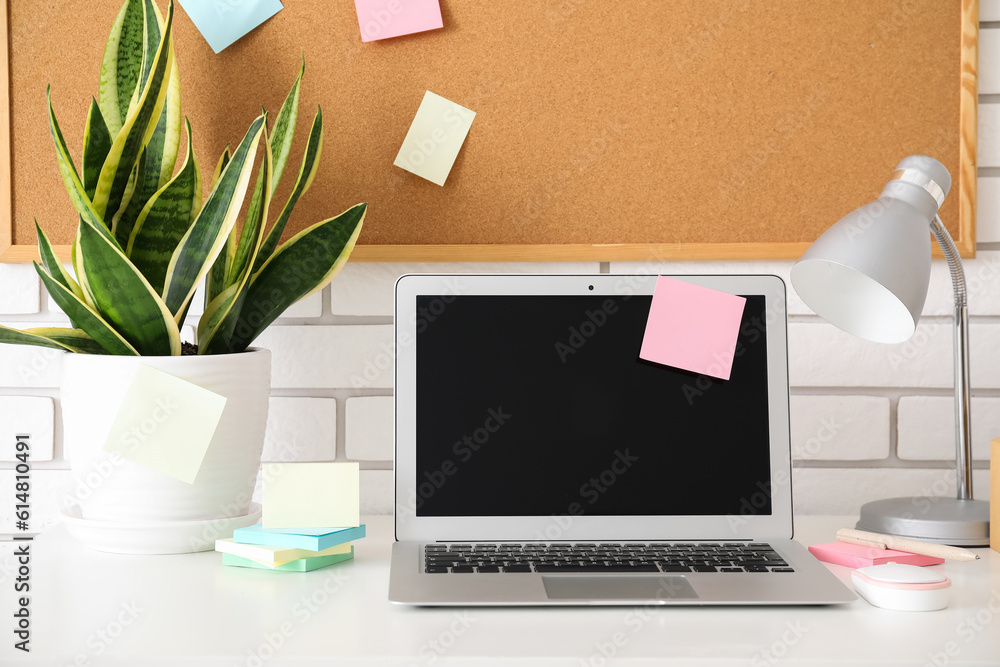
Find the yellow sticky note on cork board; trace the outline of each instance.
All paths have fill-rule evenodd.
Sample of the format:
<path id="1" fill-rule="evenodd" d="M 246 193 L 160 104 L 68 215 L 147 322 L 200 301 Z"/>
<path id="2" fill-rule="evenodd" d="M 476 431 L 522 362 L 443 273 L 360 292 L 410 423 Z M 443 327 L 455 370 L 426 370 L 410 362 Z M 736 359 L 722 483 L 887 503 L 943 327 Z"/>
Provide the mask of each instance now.
<path id="1" fill-rule="evenodd" d="M 266 463 L 262 468 L 262 528 L 267 529 L 277 528 L 354 527 L 360 526 L 360 472 L 358 463 L 340 463 L 330 462 L 308 463 Z"/>
<path id="2" fill-rule="evenodd" d="M 427 90 L 393 164 L 442 187 L 445 183 L 477 113 Z"/>
<path id="3" fill-rule="evenodd" d="M 103 447 L 104 451 L 120 455 L 129 460 L 190 484 L 194 482 L 224 409 L 227 399 L 223 396 L 149 366 L 139 364 Z"/>
<path id="4" fill-rule="evenodd" d="M 990 545 L 992 549 L 1000 552 L 1000 438 L 995 438 L 991 442 L 990 483 Z"/>

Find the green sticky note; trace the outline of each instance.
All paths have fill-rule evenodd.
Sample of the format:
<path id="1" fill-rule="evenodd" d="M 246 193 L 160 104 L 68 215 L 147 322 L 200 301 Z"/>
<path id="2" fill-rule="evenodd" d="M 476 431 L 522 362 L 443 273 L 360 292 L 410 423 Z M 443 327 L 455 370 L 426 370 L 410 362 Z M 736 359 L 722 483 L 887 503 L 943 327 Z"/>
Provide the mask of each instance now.
<path id="1" fill-rule="evenodd" d="M 353 546 L 349 553 L 296 559 L 275 566 L 271 566 L 251 559 L 241 557 L 226 553 L 223 554 L 223 564 L 229 566 L 244 567 L 277 571 L 288 571 L 307 572 L 352 559 L 354 555 Z"/>
<path id="2" fill-rule="evenodd" d="M 340 527 L 356 527 L 360 525 L 360 472 L 358 463 L 344 463 L 323 462 L 319 463 L 276 463 L 262 465 L 262 527 L 266 529 L 279 528 L 305 528 L 331 526 Z"/>
<path id="3" fill-rule="evenodd" d="M 340 555 L 350 552 L 352 546 L 348 543 L 336 545 L 321 551 L 316 551 L 294 548 L 236 543 L 233 538 L 216 540 L 216 551 L 250 559 L 269 566 L 276 566 L 283 563 L 299 559 L 321 557 L 332 555 Z"/>
<path id="4" fill-rule="evenodd" d="M 476 113 L 427 90 L 394 162 L 397 166 L 438 185 L 443 186 L 465 140 Z"/>
<path id="5" fill-rule="evenodd" d="M 104 451 L 115 454 L 189 484 L 194 482 L 226 404 L 226 398 L 188 382 L 146 365 L 139 365 L 127 390 L 103 447 Z"/>

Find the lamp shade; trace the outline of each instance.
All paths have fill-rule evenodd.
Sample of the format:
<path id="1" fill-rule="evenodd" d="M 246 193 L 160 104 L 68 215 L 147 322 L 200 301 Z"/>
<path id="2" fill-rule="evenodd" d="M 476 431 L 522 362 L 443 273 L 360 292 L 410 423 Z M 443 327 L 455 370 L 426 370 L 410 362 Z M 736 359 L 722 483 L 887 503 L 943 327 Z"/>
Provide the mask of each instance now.
<path id="1" fill-rule="evenodd" d="M 806 304 L 824 319 L 849 333 L 875 342 L 898 343 L 907 340 L 914 332 L 926 298 L 931 266 L 931 244 L 930 225 L 950 188 L 951 180 L 947 170 L 940 162 L 925 156 L 909 156 L 902 161 L 878 199 L 850 213 L 828 229 L 815 241 L 792 268 L 791 281 L 796 291 Z"/>

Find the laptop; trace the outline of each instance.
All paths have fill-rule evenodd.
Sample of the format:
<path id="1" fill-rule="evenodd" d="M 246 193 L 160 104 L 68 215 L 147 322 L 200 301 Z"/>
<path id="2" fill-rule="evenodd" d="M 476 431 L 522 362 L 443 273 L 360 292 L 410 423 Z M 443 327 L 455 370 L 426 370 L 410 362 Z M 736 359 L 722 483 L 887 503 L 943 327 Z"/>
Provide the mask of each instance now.
<path id="1" fill-rule="evenodd" d="M 728 381 L 645 361 L 638 358 L 657 276 L 603 275 L 405 275 L 397 281 L 395 307 L 395 539 L 392 551 L 389 598 L 394 603 L 417 605 L 666 605 L 835 604 L 857 598 L 799 543 L 793 541 L 785 287 L 780 277 L 764 275 L 680 276 L 676 279 L 747 298 Z"/>

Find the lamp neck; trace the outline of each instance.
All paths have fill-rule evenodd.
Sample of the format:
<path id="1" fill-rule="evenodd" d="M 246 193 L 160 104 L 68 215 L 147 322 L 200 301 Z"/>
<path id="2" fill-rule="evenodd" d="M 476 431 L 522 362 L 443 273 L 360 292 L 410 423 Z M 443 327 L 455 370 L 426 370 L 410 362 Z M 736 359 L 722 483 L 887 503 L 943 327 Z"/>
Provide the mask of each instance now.
<path id="1" fill-rule="evenodd" d="M 942 250 L 951 274 L 954 294 L 954 303 L 956 308 L 967 306 L 967 289 L 964 271 L 959 252 L 949 232 L 942 222 L 939 216 L 935 215 L 930 224 L 932 233 Z"/>
<path id="2" fill-rule="evenodd" d="M 967 291 L 964 271 L 960 256 L 952 238 L 939 217 L 936 214 L 930 224 L 932 233 L 941 247 L 951 274 L 954 293 L 954 358 L 956 426 L 956 473 L 957 499 L 968 500 L 973 498 L 972 475 L 971 430 L 971 400 L 969 358 Z"/>

